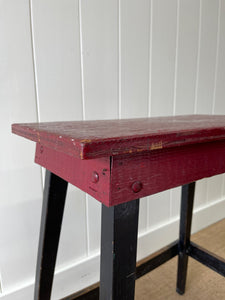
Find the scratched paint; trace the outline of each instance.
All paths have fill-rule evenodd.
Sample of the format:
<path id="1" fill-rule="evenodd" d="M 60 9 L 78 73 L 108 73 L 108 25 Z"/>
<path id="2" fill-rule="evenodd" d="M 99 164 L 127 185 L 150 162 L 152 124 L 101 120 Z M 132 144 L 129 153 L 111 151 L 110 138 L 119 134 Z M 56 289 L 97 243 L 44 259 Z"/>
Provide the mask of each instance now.
<path id="1" fill-rule="evenodd" d="M 185 145 L 225 139 L 225 116 L 211 115 L 191 115 L 187 116 L 157 117 L 150 118 L 118 120 L 85 121 L 63 122 L 34 123 L 28 124 L 14 124 L 11 129 L 14 133 L 69 155 L 82 159 L 86 159 L 97 158 L 107 156 L 115 156 L 123 154 L 133 154 L 144 151 L 154 151 L 159 149 Z"/>

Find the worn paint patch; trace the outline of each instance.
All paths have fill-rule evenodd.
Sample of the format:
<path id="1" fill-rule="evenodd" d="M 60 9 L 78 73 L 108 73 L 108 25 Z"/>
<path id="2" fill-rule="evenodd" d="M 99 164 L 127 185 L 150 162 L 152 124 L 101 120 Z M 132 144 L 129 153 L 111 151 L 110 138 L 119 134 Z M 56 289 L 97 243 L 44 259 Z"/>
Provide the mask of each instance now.
<path id="1" fill-rule="evenodd" d="M 80 158 L 82 161 L 84 157 L 83 152 L 84 151 L 80 151 Z"/>
<path id="2" fill-rule="evenodd" d="M 163 144 L 162 141 L 158 141 L 160 142 L 155 142 L 150 145 L 150 150 L 161 149 L 163 148 Z"/>
<path id="3" fill-rule="evenodd" d="M 82 143 L 91 143 L 93 141 L 90 139 L 83 139 L 79 142 Z"/>
<path id="4" fill-rule="evenodd" d="M 41 133 L 37 132 L 37 142 L 40 143 L 40 134 Z"/>

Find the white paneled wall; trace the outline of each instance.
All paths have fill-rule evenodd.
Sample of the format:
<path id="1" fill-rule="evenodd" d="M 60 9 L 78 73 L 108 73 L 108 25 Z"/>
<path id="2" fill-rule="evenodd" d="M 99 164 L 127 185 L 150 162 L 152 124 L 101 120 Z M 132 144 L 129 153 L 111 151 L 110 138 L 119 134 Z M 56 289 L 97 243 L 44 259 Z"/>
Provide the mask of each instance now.
<path id="1" fill-rule="evenodd" d="M 177 58 L 175 83 L 174 100 L 174 110 L 175 114 L 193 114 L 195 111 L 195 100 L 196 80 L 197 70 L 198 48 L 199 26 L 200 2 L 199 0 L 181 0 L 179 3 L 178 13 L 177 36 Z"/>
<path id="2" fill-rule="evenodd" d="M 55 0 L 0 0 L 0 113 L 1 135 L 0 160 L 1 199 L 0 204 L 0 298 L 6 300 L 28 300 L 32 299 L 43 187 L 43 170 L 33 163 L 34 157 L 34 144 L 10 133 L 12 123 L 41 121 L 106 119 L 129 118 L 181 114 L 205 113 L 210 114 L 225 114 L 225 0 Z M 101 205 L 91 197 L 69 185 L 57 262 L 57 268 L 53 290 L 53 299 L 59 299 L 97 281 L 99 277 L 99 258 Z M 180 200 L 180 187 L 141 199 L 139 226 L 138 259 L 142 258 L 177 237 Z M 225 177 L 222 175 L 197 182 L 193 230 L 196 231 L 224 217 L 225 201 Z"/>
<path id="3" fill-rule="evenodd" d="M 24 122 L 29 121 L 37 122 L 37 115 L 34 77 L 32 62 L 31 33 L 30 28 L 29 1 L 0 1 L 0 103 L 1 136 L 0 159 L 1 198 L 0 205 L 0 258 L 1 288 L 3 293 L 14 289 L 20 283 L 31 280 L 33 273 L 33 265 L 36 259 L 36 251 L 38 236 L 42 189 L 40 168 L 35 166 L 33 162 L 35 146 L 28 142 L 11 135 L 11 123 L 15 121 Z"/>

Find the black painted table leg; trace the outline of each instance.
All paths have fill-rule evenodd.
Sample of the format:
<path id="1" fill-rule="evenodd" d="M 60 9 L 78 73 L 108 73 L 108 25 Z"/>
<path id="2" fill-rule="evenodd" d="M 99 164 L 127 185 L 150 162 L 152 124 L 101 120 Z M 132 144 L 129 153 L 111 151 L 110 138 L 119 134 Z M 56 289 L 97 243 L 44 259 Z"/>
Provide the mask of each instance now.
<path id="1" fill-rule="evenodd" d="M 139 203 L 139 199 L 108 208 L 102 204 L 102 218 L 101 241 L 101 259 L 100 282 L 100 300 L 130 300 L 134 299 L 135 284 L 136 262 L 137 240 L 138 223 Z"/>
<path id="2" fill-rule="evenodd" d="M 180 213 L 180 229 L 178 249 L 179 249 L 178 260 L 177 286 L 177 291 L 179 294 L 183 294 L 185 292 L 185 288 L 187 272 L 188 260 L 188 256 L 187 251 L 190 244 L 190 238 L 192 218 L 193 207 L 194 197 L 195 186 L 195 182 L 182 186 L 181 208 Z"/>
<path id="3" fill-rule="evenodd" d="M 59 240 L 63 215 L 65 201 L 68 183 L 59 177 L 50 172 L 46 170 L 45 186 L 44 193 L 42 209 L 41 226 L 40 231 L 39 244 L 37 265 L 36 272 L 35 291 L 34 300 L 49 300 L 51 296 L 52 283 L 53 281 L 55 265 Z"/>

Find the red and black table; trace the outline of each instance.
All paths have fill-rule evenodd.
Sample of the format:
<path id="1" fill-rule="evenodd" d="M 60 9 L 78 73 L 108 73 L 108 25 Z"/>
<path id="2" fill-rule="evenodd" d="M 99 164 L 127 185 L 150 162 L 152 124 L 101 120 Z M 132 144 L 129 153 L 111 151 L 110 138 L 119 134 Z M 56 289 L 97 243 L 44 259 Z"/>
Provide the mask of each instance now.
<path id="1" fill-rule="evenodd" d="M 17 124 L 12 125 L 12 132 L 36 142 L 35 162 L 46 169 L 45 187 L 44 191 L 35 284 L 35 300 L 46 300 L 50 299 L 59 239 L 68 182 L 72 184 L 89 194 L 102 203 L 101 248 L 100 285 L 100 300 L 134 300 L 135 280 L 178 254 L 177 292 L 184 294 L 187 270 L 188 256 L 192 257 L 224 276 L 225 272 L 225 260 L 210 253 L 206 250 L 190 241 L 190 234 L 195 184 L 196 180 L 225 172 L 225 116 L 199 115 L 188 116 L 158 117 L 136 119 L 60 122 Z M 154 194 L 178 186 L 182 186 L 180 230 L 179 239 L 160 251 L 136 271 L 136 262 L 139 198 Z"/>

